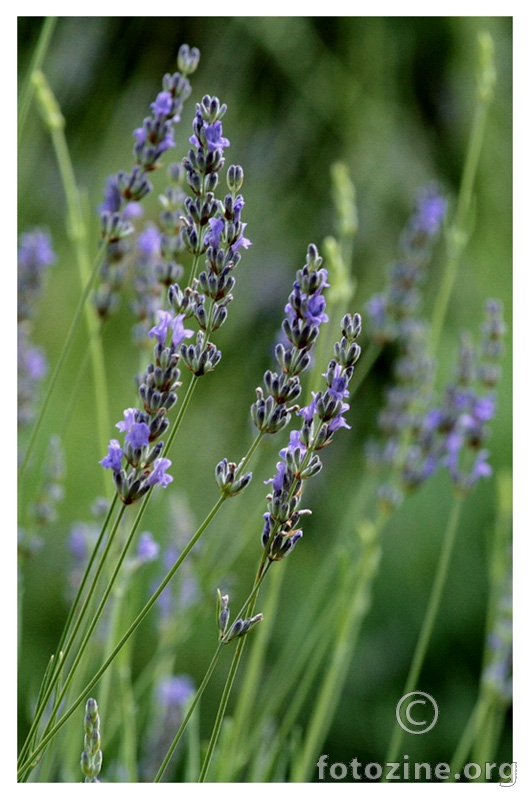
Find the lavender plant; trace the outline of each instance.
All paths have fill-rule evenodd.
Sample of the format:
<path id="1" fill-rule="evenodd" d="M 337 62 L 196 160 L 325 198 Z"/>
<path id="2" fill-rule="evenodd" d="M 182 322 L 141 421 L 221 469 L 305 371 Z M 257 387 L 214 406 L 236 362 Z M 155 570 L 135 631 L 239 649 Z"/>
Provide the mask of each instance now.
<path id="1" fill-rule="evenodd" d="M 24 90 L 22 124 L 33 95 L 56 154 L 68 219 L 65 235 L 81 279 L 72 319 L 46 384 L 44 352 L 32 325 L 47 266 L 59 261 L 42 227 L 22 236 L 19 258 L 19 421 L 32 431 L 21 439 L 21 586 L 61 525 L 70 533 L 70 547 L 54 548 L 68 606 L 56 644 L 29 699 L 17 771 L 18 781 L 80 781 L 79 763 L 85 782 L 237 781 L 310 782 L 319 753 L 324 750 L 365 625 L 392 522 L 438 481 L 441 497 L 453 495 L 429 599 L 403 692 L 417 690 L 440 610 L 464 506 L 495 472 L 488 443 L 498 404 L 507 329 L 500 300 L 486 300 L 480 338 L 461 331 L 449 378 L 449 341 L 443 340 L 445 361 L 440 365 L 440 341 L 466 242 L 470 239 L 473 186 L 494 82 L 490 39 L 481 38 L 476 116 L 457 198 L 432 180 L 417 192 L 412 214 L 398 241 L 398 254 L 361 315 L 350 310 L 363 285 L 351 272 L 361 217 L 347 166 L 337 162 L 330 171 L 336 237 L 308 246 L 304 265 L 296 272 L 272 350 L 272 360 L 252 396 L 247 376 L 255 373 L 254 352 L 270 358 L 262 319 L 256 343 L 242 340 L 236 308 L 277 298 L 272 279 L 261 279 L 247 232 L 245 171 L 226 157 L 242 145 L 228 106 L 211 93 L 196 102 L 185 150 L 176 155 L 200 51 L 185 45 L 179 49 L 176 73 L 167 73 L 146 117 L 133 131 L 133 165 L 108 177 L 98 211 L 99 245 L 70 158 L 63 115 L 43 68 L 53 26 L 47 22 Z M 506 490 L 490 556 L 490 596 L 485 647 L 475 706 L 451 760 L 455 772 L 471 755 L 481 763 L 494 755 L 510 696 L 511 578 Z M 87 498 L 93 516 L 62 521 L 57 510 L 64 493 L 63 441 L 70 475 L 75 425 L 89 404 L 98 456 L 81 468 L 100 478 L 105 496 Z M 49 433 L 54 399 L 61 408 L 64 381 L 73 388 L 40 485 L 34 476 Z M 365 402 L 368 373 L 383 360 L 389 376 L 377 407 Z M 442 233 L 446 244 L 446 263 L 433 304 L 430 283 Z M 248 249 L 252 278 L 245 283 L 246 301 L 238 296 L 237 273 Z M 397 760 L 403 743 L 401 729 L 390 729 L 389 761 Z M 81 392 L 89 362 L 95 386 L 91 402 Z M 245 427 L 235 431 L 231 418 L 250 405 Z M 70 359 L 84 320 L 83 358 Z M 249 213 L 252 241 L 261 236 L 259 215 Z M 20 617 L 23 630 L 30 625 L 20 591 Z M 114 364 L 119 363 L 119 399 L 114 394 Z M 27 638 L 21 636 L 21 661 L 27 658 Z M 86 736 L 79 762 L 79 725 Z M 105 761 L 102 756 L 100 717 L 104 722 Z M 488 738 L 480 744 L 481 724 L 488 724 Z M 75 473 L 65 497 L 72 502 Z"/>

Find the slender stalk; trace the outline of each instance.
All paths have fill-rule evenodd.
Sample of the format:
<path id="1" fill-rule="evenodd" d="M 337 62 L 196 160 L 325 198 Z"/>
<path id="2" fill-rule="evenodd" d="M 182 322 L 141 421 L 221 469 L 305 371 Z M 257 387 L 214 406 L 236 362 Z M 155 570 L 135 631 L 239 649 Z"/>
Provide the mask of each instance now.
<path id="1" fill-rule="evenodd" d="M 451 768 L 449 773 L 453 782 L 455 774 L 462 774 L 462 770 L 468 758 L 471 751 L 478 732 L 484 731 L 486 718 L 488 713 L 488 700 L 482 696 L 477 702 L 470 716 L 451 761 Z"/>
<path id="2" fill-rule="evenodd" d="M 192 538 L 185 547 L 176 561 L 156 590 L 116 645 L 106 660 L 76 699 L 51 730 L 46 734 L 33 752 L 22 765 L 19 772 L 23 773 L 29 768 L 36 757 L 52 739 L 97 683 L 113 661 L 116 656 L 147 615 L 158 599 L 160 595 L 173 577 L 185 559 L 216 515 L 223 504 L 226 498 L 221 496 Z"/>
<path id="3" fill-rule="evenodd" d="M 106 246 L 103 242 L 93 264 L 89 280 L 85 286 L 75 311 L 68 331 L 63 343 L 62 349 L 49 381 L 38 416 L 30 436 L 19 471 L 19 478 L 23 475 L 28 465 L 30 457 L 47 410 L 59 375 L 68 356 L 78 330 L 82 317 L 83 308 L 90 294 L 104 257 Z"/>
<path id="4" fill-rule="evenodd" d="M 468 242 L 471 225 L 470 215 L 475 181 L 486 129 L 487 113 L 493 98 L 493 91 L 495 83 L 494 48 L 493 39 L 486 33 L 482 33 L 478 38 L 479 52 L 479 68 L 477 90 L 477 99 L 459 191 L 454 219 L 447 236 L 448 252 L 448 259 L 433 311 L 431 330 L 431 352 L 435 354 L 439 343 L 447 310 L 463 252 Z"/>
<path id="5" fill-rule="evenodd" d="M 53 711 L 45 729 L 45 734 L 53 723 L 55 714 L 63 699 L 76 671 L 94 629 L 101 616 L 105 604 L 124 558 L 126 550 L 136 529 L 138 522 L 138 517 L 134 525 L 126 546 L 119 559 L 113 573 L 111 580 L 80 644 L 75 658 L 62 687 L 55 698 Z M 61 669 L 69 654 L 90 605 L 105 562 L 112 545 L 126 506 L 122 506 L 119 511 L 110 534 L 99 564 L 80 612 L 78 618 L 61 651 Z M 27 740 L 29 741 L 36 724 L 40 720 L 59 678 L 58 669 L 52 676 L 41 703 L 41 707 L 35 718 Z M 89 574 L 87 569 L 85 577 Z"/>
<path id="6" fill-rule="evenodd" d="M 223 648 L 223 643 L 221 640 L 218 645 L 203 679 L 174 738 L 169 748 L 153 781 L 155 783 L 160 782 L 171 758 L 206 687 L 214 671 Z"/>
<path id="7" fill-rule="evenodd" d="M 219 782 L 226 782 L 234 779 L 238 766 L 237 754 L 244 753 L 250 732 L 248 728 L 252 715 L 252 708 L 258 691 L 262 681 L 263 663 L 268 643 L 274 627 L 273 623 L 276 617 L 281 589 L 285 573 L 285 568 L 278 568 L 272 573 L 263 610 L 263 615 L 268 624 L 256 633 L 256 639 L 249 658 L 244 680 L 238 695 L 238 702 L 233 717 L 233 725 L 229 736 L 220 759 L 220 771 L 217 777 Z"/>
<path id="8" fill-rule="evenodd" d="M 417 685 L 436 619 L 444 589 L 457 532 L 463 501 L 463 497 L 454 497 L 446 528 L 436 572 L 422 626 L 402 696 L 414 691 Z M 395 725 L 385 763 L 394 762 L 400 749 L 404 732 L 400 725 Z"/>
<path id="9" fill-rule="evenodd" d="M 90 260 L 86 228 L 80 195 L 76 180 L 64 129 L 65 123 L 56 100 L 43 74 L 37 71 L 33 76 L 33 81 L 37 89 L 37 95 L 43 116 L 50 133 L 53 146 L 66 200 L 67 214 L 67 232 L 76 254 L 81 290 L 90 282 Z M 108 411 L 108 392 L 102 343 L 99 335 L 100 329 L 99 320 L 95 309 L 91 303 L 85 303 L 84 312 L 88 334 L 88 345 L 90 349 L 94 381 L 94 401 L 96 413 L 96 425 L 100 452 L 105 451 L 110 421 Z M 112 493 L 111 477 L 105 470 L 104 479 L 108 496 Z"/>
<path id="10" fill-rule="evenodd" d="M 220 639 L 207 671 L 183 721 L 180 726 L 164 759 L 153 782 L 159 782 L 175 749 L 179 742 L 198 702 L 214 670 L 225 642 Z M 241 637 L 238 642 L 228 678 L 224 688 L 223 696 L 214 727 L 214 731 L 210 740 L 208 751 L 198 781 L 207 770 L 219 734 L 226 705 L 230 693 L 230 689 L 237 670 L 236 657 L 242 650 L 241 644 L 245 641 L 245 637 Z M 262 557 L 258 571 L 259 575 L 250 594 L 236 616 L 236 620 L 252 614 L 258 590 L 271 562 L 264 567 L 264 559 Z M 223 706 L 223 697 L 226 701 L 221 715 L 221 706 Z"/>
<path id="11" fill-rule="evenodd" d="M 18 108 L 18 141 L 20 144 L 29 110 L 35 89 L 32 79 L 33 74 L 41 68 L 47 53 L 51 39 L 57 23 L 57 17 L 45 17 L 39 37 L 30 65 L 23 83 Z"/>
<path id="12" fill-rule="evenodd" d="M 338 621 L 331 657 L 324 673 L 324 679 L 317 696 L 299 758 L 295 762 L 291 778 L 292 782 L 306 782 L 310 780 L 314 765 L 315 755 L 324 742 L 337 707 L 353 652 L 356 646 L 362 623 L 369 607 L 369 601 L 374 578 L 377 573 L 381 554 L 380 535 L 387 516 L 380 515 L 376 524 L 371 527 L 364 543 L 363 553 L 357 570 L 348 573 L 341 593 L 342 607 L 337 616 Z M 353 574 L 354 580 L 349 576 Z"/>
<path id="13" fill-rule="evenodd" d="M 199 776 L 198 783 L 204 783 L 220 733 L 230 695 L 246 641 L 246 636 L 239 638 L 222 694 L 217 715 Z M 259 588 L 272 562 L 266 560 L 266 551 L 260 562 L 252 591 L 236 619 L 245 615 L 252 616 Z"/>
<path id="14" fill-rule="evenodd" d="M 92 552 L 74 600 L 70 608 L 56 651 L 59 655 L 59 659 L 53 656 L 42 682 L 41 691 L 37 704 L 37 708 L 24 745 L 19 756 L 19 760 L 24 759 L 35 735 L 38 726 L 59 676 L 59 671 L 63 669 L 64 662 L 83 617 L 84 612 L 89 605 L 85 602 L 83 609 L 79 615 L 76 627 L 68 640 L 68 635 L 82 597 L 97 554 L 102 543 L 109 523 L 114 511 L 117 499 L 116 495 L 108 511 L 96 544 Z M 67 640 L 70 644 L 66 645 Z"/>

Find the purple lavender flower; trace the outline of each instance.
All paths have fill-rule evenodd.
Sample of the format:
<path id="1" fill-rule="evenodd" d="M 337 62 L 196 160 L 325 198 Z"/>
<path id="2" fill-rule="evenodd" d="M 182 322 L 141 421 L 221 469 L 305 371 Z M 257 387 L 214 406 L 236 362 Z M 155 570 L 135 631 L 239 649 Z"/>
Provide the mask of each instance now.
<path id="1" fill-rule="evenodd" d="M 156 559 L 158 556 L 160 548 L 159 544 L 154 540 L 152 534 L 146 531 L 140 535 L 137 547 L 136 556 L 141 563 L 147 563 Z"/>
<path id="2" fill-rule="evenodd" d="M 223 151 L 225 147 L 230 146 L 230 142 L 222 134 L 222 122 L 218 120 L 209 125 L 206 125 L 205 131 L 205 135 L 208 142 L 208 150 L 211 152 L 216 149 Z"/>
<path id="3" fill-rule="evenodd" d="M 184 328 L 183 322 L 185 318 L 185 314 L 177 314 L 174 319 L 172 325 L 173 334 L 172 335 L 172 344 L 175 351 L 185 339 L 193 336 L 193 330 Z"/>
<path id="4" fill-rule="evenodd" d="M 411 318 L 415 316 L 421 304 L 420 288 L 425 278 L 426 267 L 445 215 L 447 204 L 438 187 L 433 184 L 418 190 L 414 211 L 405 227 L 400 240 L 400 257 L 390 266 L 384 291 L 373 295 L 367 303 L 366 308 L 371 324 L 373 338 L 381 345 L 394 341 L 404 335 L 403 328 Z"/>
<path id="5" fill-rule="evenodd" d="M 166 458 L 159 458 L 154 461 L 154 467 L 147 479 L 147 486 L 161 485 L 164 489 L 169 483 L 173 481 L 173 477 L 165 472 L 171 465 L 171 460 Z"/>
<path id="6" fill-rule="evenodd" d="M 109 444 L 108 449 L 108 455 L 98 462 L 105 468 L 111 469 L 115 472 L 120 472 L 122 460 L 124 453 L 118 440 L 112 439 Z"/>
<path id="7" fill-rule="evenodd" d="M 155 224 L 149 224 L 138 236 L 137 241 L 138 247 L 143 257 L 152 259 L 160 256 L 161 233 Z"/>
<path id="8" fill-rule="evenodd" d="M 187 72 L 164 76 L 162 90 L 151 105 L 151 115 L 145 118 L 141 127 L 135 129 L 133 135 L 135 142 L 133 150 L 136 161 L 130 172 L 122 170 L 107 179 L 103 203 L 99 206 L 101 236 L 107 247 L 107 254 L 101 269 L 102 285 L 94 292 L 94 303 L 101 317 L 105 318 L 116 310 L 119 304 L 120 275 L 123 271 L 123 264 L 119 264 L 129 250 L 127 239 L 135 230 L 130 220 L 143 213 L 140 202 L 153 188 L 146 174 L 160 166 L 160 158 L 169 149 L 175 146 L 173 124 L 179 121 L 184 101 L 190 95 L 191 87 L 186 75 L 191 73 L 198 62 L 199 52 L 195 50 L 192 56 L 180 60 Z M 140 300 L 136 307 L 139 312 L 144 311 L 145 303 Z M 148 306 L 147 313 L 151 310 Z"/>
<path id="9" fill-rule="evenodd" d="M 134 450 L 136 450 L 148 446 L 150 437 L 150 428 L 145 422 L 135 422 L 125 436 L 125 441 L 129 443 Z"/>
<path id="10" fill-rule="evenodd" d="M 305 318 L 313 324 L 318 325 L 328 321 L 328 317 L 325 313 L 326 303 L 325 299 L 322 294 L 319 292 L 310 297 L 307 302 L 307 306 Z"/>
<path id="11" fill-rule="evenodd" d="M 38 228 L 21 235 L 18 254 L 18 260 L 19 266 L 25 269 L 40 270 L 55 263 L 56 257 L 52 247 L 50 236 L 47 232 Z"/>
<path id="12" fill-rule="evenodd" d="M 248 238 L 243 235 L 243 233 L 248 223 L 240 223 L 239 230 L 239 234 L 237 238 L 230 244 L 230 248 L 232 252 L 236 252 L 242 247 L 246 249 L 253 244 Z"/>
<path id="13" fill-rule="evenodd" d="M 20 235 L 19 246 L 17 257 L 18 265 L 18 321 L 32 318 L 36 303 L 43 289 L 44 278 L 47 268 L 56 262 L 56 258 L 49 233 L 42 229 L 36 228 Z"/>
<path id="14" fill-rule="evenodd" d="M 157 698 L 158 702 L 162 708 L 167 708 L 173 706 L 183 707 L 191 697 L 195 690 L 193 681 L 188 675 L 179 675 L 177 676 L 170 676 L 163 679 L 159 684 L 157 688 Z"/>
<path id="15" fill-rule="evenodd" d="M 122 195 L 115 175 L 107 177 L 105 184 L 104 199 L 98 207 L 99 213 L 107 212 L 111 214 L 119 212 L 122 204 Z"/>
<path id="16" fill-rule="evenodd" d="M 283 490 L 286 474 L 286 464 L 282 461 L 277 463 L 277 471 L 275 477 L 264 481 L 265 484 L 272 484 L 273 490 L 274 492 L 279 493 Z M 285 454 L 286 450 L 285 448 L 282 452 Z"/>
<path id="17" fill-rule="evenodd" d="M 209 230 L 206 234 L 204 241 L 206 246 L 211 246 L 215 248 L 219 248 L 221 235 L 224 229 L 224 222 L 221 218 L 213 217 L 209 221 Z"/>
<path id="18" fill-rule="evenodd" d="M 328 423 L 328 432 L 332 433 L 336 432 L 339 428 L 343 427 L 349 430 L 351 427 L 346 421 L 343 416 L 344 413 L 349 410 L 350 407 L 349 404 L 343 403 L 342 404 L 340 412 L 336 414 Z"/>
<path id="19" fill-rule="evenodd" d="M 486 478 L 491 476 L 493 472 L 491 465 L 486 461 L 490 453 L 486 450 L 481 450 L 477 453 L 473 462 L 465 468 L 462 465 L 462 461 L 465 454 L 464 450 L 465 438 L 459 431 L 450 434 L 447 438 L 446 442 L 447 454 L 442 462 L 448 467 L 450 476 L 457 491 L 467 494 L 481 478 Z"/>
<path id="20" fill-rule="evenodd" d="M 151 108 L 156 118 L 169 118 L 174 108 L 174 103 L 173 98 L 170 92 L 164 91 L 159 93 L 155 101 L 151 104 Z M 172 119 L 176 122 L 178 121 L 178 117 Z"/>
<path id="21" fill-rule="evenodd" d="M 349 396 L 348 385 L 348 380 L 345 374 L 343 374 L 340 363 L 336 363 L 332 370 L 332 377 L 328 392 L 329 391 L 336 400 L 341 400 Z M 325 373 L 323 377 L 327 377 Z"/>
<path id="22" fill-rule="evenodd" d="M 145 422 L 137 420 L 138 410 L 134 408 L 129 408 L 124 411 L 124 420 L 117 423 L 116 426 L 121 432 L 126 432 L 125 441 L 129 443 L 133 449 L 138 449 L 148 445 L 150 437 L 150 428 Z"/>
<path id="23" fill-rule="evenodd" d="M 201 148 L 206 147 L 208 152 L 213 153 L 216 149 L 222 154 L 225 147 L 230 145 L 229 140 L 222 136 L 222 124 L 221 120 L 217 120 L 212 123 L 205 122 L 202 114 L 202 110 L 198 105 L 195 121 L 195 127 L 198 133 L 191 136 L 189 140 L 191 144 L 197 148 Z"/>
<path id="24" fill-rule="evenodd" d="M 410 226 L 416 233 L 420 233 L 427 237 L 433 237 L 437 235 L 439 231 L 445 215 L 447 207 L 447 201 L 440 193 L 439 188 L 433 184 L 419 190 L 416 202 L 416 210 L 410 222 Z"/>
<path id="25" fill-rule="evenodd" d="M 171 326 L 173 322 L 173 316 L 169 311 L 159 310 L 158 314 L 160 322 L 149 331 L 149 335 L 151 338 L 156 337 L 159 343 L 163 347 L 165 344 L 168 330 Z"/>

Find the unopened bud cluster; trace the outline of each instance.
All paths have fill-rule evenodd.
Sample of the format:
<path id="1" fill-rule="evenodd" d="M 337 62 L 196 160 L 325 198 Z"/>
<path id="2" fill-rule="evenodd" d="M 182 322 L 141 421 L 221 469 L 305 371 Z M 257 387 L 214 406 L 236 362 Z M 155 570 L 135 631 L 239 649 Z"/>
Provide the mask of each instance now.
<path id="1" fill-rule="evenodd" d="M 178 62 L 180 72 L 165 75 L 162 82 L 162 90 L 151 105 L 151 113 L 134 132 L 135 143 L 133 153 L 136 162 L 129 173 L 123 170 L 107 179 L 104 200 L 99 209 L 101 237 L 106 249 L 105 256 L 101 270 L 101 282 L 94 294 L 94 303 L 100 317 L 105 318 L 115 312 L 119 304 L 119 292 L 124 280 L 124 258 L 129 255 L 131 248 L 127 240 L 135 230 L 131 220 L 143 214 L 140 203 L 153 188 L 146 174 L 158 168 L 163 154 L 175 145 L 173 133 L 174 123 L 179 123 L 184 103 L 191 92 L 191 86 L 187 76 L 196 69 L 200 56 L 198 49 L 184 45 L 179 49 Z"/>
<path id="2" fill-rule="evenodd" d="M 373 339 L 383 345 L 394 341 L 402 335 L 402 326 L 420 310 L 422 297 L 421 288 L 426 278 L 426 269 L 434 244 L 437 239 L 446 213 L 447 203 L 437 186 L 433 184 L 423 188 L 418 192 L 414 210 L 401 236 L 399 258 L 391 264 L 388 272 L 387 283 L 383 292 L 373 295 L 367 304 L 366 308 L 370 324 L 370 332 Z"/>
<path id="3" fill-rule="evenodd" d="M 267 370 L 264 375 L 264 383 L 267 393 L 260 387 L 256 388 L 257 400 L 251 407 L 251 418 L 258 429 L 266 433 L 275 433 L 287 425 L 297 407 L 292 405 L 301 394 L 300 374 L 309 368 L 311 361 L 311 350 L 318 336 L 320 325 L 328 319 L 324 309 L 326 305 L 323 291 L 327 284 L 327 270 L 321 267 L 322 260 L 315 245 L 311 244 L 308 249 L 305 266 L 298 270 L 289 301 L 285 308 L 286 316 L 282 323 L 282 330 L 287 344 L 278 343 L 275 349 L 275 359 L 280 369 L 279 373 Z"/>
<path id="4" fill-rule="evenodd" d="M 123 504 L 132 504 L 146 494 L 152 486 L 157 484 L 166 487 L 173 478 L 165 472 L 172 462 L 161 456 L 164 441 L 156 441 L 170 427 L 166 413 L 177 401 L 180 372 L 178 368 L 180 346 L 184 339 L 192 335 L 192 331 L 184 328 L 182 315 L 173 316 L 170 312 L 160 311 L 160 323 L 150 331 L 150 335 L 158 340 L 154 348 L 154 360 L 147 367 L 140 381 L 138 392 L 144 409 L 131 408 L 124 411 L 124 419 L 115 426 L 125 434 L 123 448 L 117 440 L 111 440 L 107 456 L 99 462 L 103 467 L 112 469 L 114 483 Z"/>
<path id="5" fill-rule="evenodd" d="M 85 783 L 99 783 L 98 776 L 100 772 L 102 764 L 101 738 L 100 731 L 100 720 L 98 712 L 98 706 L 95 699 L 91 698 L 86 702 L 84 722 L 84 749 L 81 755 L 80 765 L 85 777 Z"/>
<path id="6" fill-rule="evenodd" d="M 335 432 L 341 427 L 350 428 L 343 416 L 350 406 L 344 401 L 349 395 L 348 385 L 354 371 L 354 365 L 362 352 L 356 340 L 361 331 L 361 318 L 359 314 L 347 315 L 342 319 L 342 339 L 333 347 L 337 358 L 331 360 L 325 374 L 326 390 L 314 393 L 310 404 L 296 412 L 303 418 L 302 428 L 291 432 L 289 445 L 281 450 L 275 477 L 265 482 L 272 484 L 272 491 L 267 497 L 268 503 L 262 535 L 262 545 L 266 549 L 268 559 L 272 561 L 280 560 L 290 553 L 304 533 L 299 525 L 301 517 L 310 513 L 307 509 L 299 509 L 304 481 L 316 475 L 323 467 L 316 452 L 329 444 Z"/>
<path id="7" fill-rule="evenodd" d="M 129 504 L 136 502 L 156 483 L 164 487 L 173 479 L 165 472 L 172 462 L 162 456 L 163 442 L 158 440 L 168 428 L 167 411 L 176 404 L 180 373 L 178 366 L 180 360 L 198 377 L 212 371 L 221 360 L 221 352 L 210 340 L 211 333 L 225 322 L 235 280 L 232 271 L 240 259 L 239 248 L 252 244 L 242 235 L 246 224 L 240 221 L 244 202 L 242 196 L 236 193 L 243 185 L 243 169 L 234 165 L 227 170 L 229 191 L 223 202 L 216 200 L 212 191 L 217 185 L 217 174 L 224 163 L 223 150 L 230 144 L 222 135 L 221 119 L 227 108 L 216 99 L 205 96 L 197 108 L 191 145 L 187 158 L 183 159 L 183 169 L 174 164 L 171 170 L 173 185 L 164 195 L 163 234 L 155 230 L 146 235 L 145 246 L 161 253 L 161 276 L 166 281 L 183 270 L 173 259 L 185 247 L 196 256 L 206 252 L 206 268 L 183 290 L 177 282 L 168 285 L 168 300 L 172 311 L 158 310 L 159 322 L 148 333 L 157 339 L 153 360 L 139 379 L 139 393 L 143 409 L 126 409 L 124 421 L 116 425 L 126 435 L 123 446 L 116 440 L 111 440 L 108 455 L 99 463 L 112 470 L 114 482 L 122 502 Z M 250 480 L 252 475 L 236 476 L 231 464 L 220 462 L 216 475 L 222 494 L 229 496 L 241 491 Z M 160 114 L 174 112 L 174 88 L 181 83 L 176 79 L 168 82 L 153 110 Z M 193 343 L 187 344 L 183 341 L 193 336 L 193 330 L 183 327 L 187 319 L 194 319 L 199 327 Z M 184 197 L 180 187 L 184 173 L 195 197 Z M 161 127 L 144 123 L 145 140 Z M 184 217 L 178 212 L 183 203 L 188 215 Z"/>
<path id="8" fill-rule="evenodd" d="M 262 621 L 263 617 L 261 613 L 248 618 L 242 619 L 239 618 L 228 628 L 230 613 L 228 606 L 229 599 L 228 595 L 224 595 L 218 590 L 217 612 L 218 624 L 220 632 L 220 639 L 226 644 L 245 635 L 260 622 Z"/>

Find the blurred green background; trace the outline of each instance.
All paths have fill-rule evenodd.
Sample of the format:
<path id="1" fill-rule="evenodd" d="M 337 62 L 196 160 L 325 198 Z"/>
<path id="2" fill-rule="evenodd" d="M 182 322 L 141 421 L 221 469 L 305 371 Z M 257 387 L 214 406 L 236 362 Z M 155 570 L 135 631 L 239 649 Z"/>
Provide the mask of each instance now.
<path id="1" fill-rule="evenodd" d="M 224 355 L 219 368 L 201 384 L 172 457 L 175 481 L 150 510 L 144 527 L 169 542 L 168 509 L 177 484 L 191 515 L 199 522 L 216 498 L 213 467 L 223 457 L 238 461 L 252 439 L 248 411 L 265 368 L 271 366 L 271 350 L 295 272 L 304 263 L 307 245 L 336 232 L 330 192 L 330 166 L 339 159 L 347 165 L 356 188 L 359 220 L 352 270 L 359 283 L 351 311 L 361 311 L 371 294 L 383 288 L 387 264 L 396 256 L 398 236 L 411 210 L 416 189 L 436 178 L 452 199 L 457 193 L 474 107 L 477 32 L 487 29 L 495 41 L 497 83 L 477 178 L 473 233 L 452 296 L 440 351 L 441 379 L 447 379 L 461 328 L 477 332 L 485 298 L 501 298 L 510 327 L 512 278 L 512 26 L 510 17 L 137 17 L 60 18 L 43 67 L 63 112 L 76 175 L 92 213 L 94 253 L 98 242 L 97 208 L 107 175 L 132 167 L 132 132 L 146 116 L 165 72 L 175 72 L 178 47 L 185 42 L 200 49 L 201 58 L 171 156 L 175 161 L 185 155 L 195 103 L 207 92 L 228 105 L 223 132 L 231 142 L 226 161 L 244 166 L 245 221 L 252 246 L 243 256 L 229 319 L 216 340 Z M 450 502 L 446 476 L 440 474 L 404 505 L 385 531 L 382 564 L 348 680 L 325 747 L 332 761 L 382 761 L 425 607 Z M 435 696 L 441 709 L 440 722 L 429 737 L 408 737 L 406 752 L 432 762 L 449 760 L 475 701 L 483 648 L 487 585 L 486 540 L 495 525 L 496 483 L 484 480 L 467 502 L 441 612 L 422 676 L 422 688 Z M 43 548 L 26 564 L 23 642 L 27 654 L 20 672 L 21 696 L 31 695 L 57 640 L 67 609 L 67 539 L 73 521 L 90 518 L 91 503 L 104 489 L 93 424 L 93 389 L 89 371 L 76 414 L 66 436 L 67 479 L 60 520 L 46 534 Z M 389 375 L 386 359 L 377 361 L 347 415 L 353 430 L 341 433 L 323 455 L 324 469 L 308 488 L 306 503 L 314 510 L 295 554 L 286 561 L 282 608 L 268 657 L 272 665 L 307 594 L 332 532 L 341 524 L 347 502 L 365 471 L 363 441 L 375 428 L 375 419 Z M 33 105 L 19 154 L 19 231 L 41 224 L 49 227 L 60 258 L 51 271 L 34 331 L 52 363 L 57 358 L 78 298 L 78 278 L 65 228 L 65 205 L 51 144 Z M 214 594 L 218 584 L 243 599 L 260 553 L 261 515 L 266 507 L 262 480 L 273 474 L 278 449 L 285 443 L 277 437 L 268 441 L 245 505 L 249 516 L 245 530 L 231 529 L 230 507 L 219 524 L 224 536 L 245 537 L 229 575 L 216 575 L 218 583 L 201 588 L 212 597 L 210 618 L 196 617 L 177 668 L 200 681 L 215 645 Z M 133 403 L 138 354 L 130 338 L 131 317 L 126 302 L 104 330 L 112 423 Z M 508 346 L 490 445 L 492 463 L 497 473 L 511 468 L 511 350 Z M 23 79 L 43 21 L 36 17 L 19 19 L 19 76 Z M 63 375 L 44 429 L 50 434 L 59 428 L 71 393 L 70 373 Z M 201 706 L 201 732 L 208 737 L 225 673 L 219 668 Z M 434 300 L 446 254 L 443 242 L 437 247 L 426 291 L 426 313 Z M 156 190 L 146 201 L 147 216 L 157 219 L 157 195 L 164 187 L 164 169 L 155 174 Z M 511 719 L 507 719 L 498 761 L 511 761 Z M 80 336 L 75 358 L 82 359 L 85 345 Z M 139 641 L 135 655 L 140 669 L 144 655 Z M 22 699 L 21 734 L 25 726 L 26 699 Z"/>

